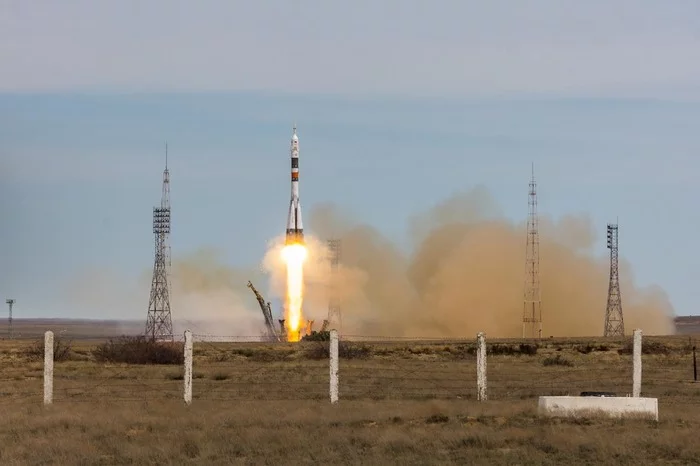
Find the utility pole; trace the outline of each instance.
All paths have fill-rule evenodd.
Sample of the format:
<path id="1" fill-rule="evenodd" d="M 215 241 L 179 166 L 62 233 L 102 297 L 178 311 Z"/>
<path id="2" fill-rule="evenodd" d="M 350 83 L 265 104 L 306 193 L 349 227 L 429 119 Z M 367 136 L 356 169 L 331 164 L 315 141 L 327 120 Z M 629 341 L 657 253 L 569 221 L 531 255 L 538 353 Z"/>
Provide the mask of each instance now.
<path id="1" fill-rule="evenodd" d="M 604 337 L 624 337 L 624 324 L 619 279 L 618 256 L 618 224 L 607 224 L 607 247 L 610 251 L 610 263 L 609 286 L 605 318 Z"/>
<path id="2" fill-rule="evenodd" d="M 539 264 L 539 243 L 537 201 L 536 183 L 534 173 L 534 163 L 532 169 L 532 176 L 529 185 L 528 211 L 526 246 L 526 266 L 524 300 L 522 325 L 523 323 L 523 338 L 541 338 L 542 334 L 542 312 L 540 287 Z"/>
<path id="3" fill-rule="evenodd" d="M 15 302 L 15 299 L 6 299 L 6 303 L 7 303 L 9 307 L 8 324 L 8 335 L 9 339 L 13 339 L 14 334 L 13 329 L 13 306 Z"/>
<path id="4" fill-rule="evenodd" d="M 340 333 L 342 324 L 342 320 L 340 304 L 338 297 L 338 268 L 340 260 L 341 248 L 341 240 L 337 239 L 329 239 L 327 242 L 329 250 L 330 271 L 329 301 L 328 318 L 331 328 L 336 330 Z"/>
<path id="5" fill-rule="evenodd" d="M 166 145 L 166 162 L 163 174 L 161 206 L 153 208 L 153 232 L 155 236 L 155 250 L 154 265 L 145 334 L 150 340 L 173 340 L 173 333 L 170 302 L 170 290 L 168 276 L 170 262 L 168 240 L 170 232 L 170 180 L 167 162 L 167 143 Z"/>

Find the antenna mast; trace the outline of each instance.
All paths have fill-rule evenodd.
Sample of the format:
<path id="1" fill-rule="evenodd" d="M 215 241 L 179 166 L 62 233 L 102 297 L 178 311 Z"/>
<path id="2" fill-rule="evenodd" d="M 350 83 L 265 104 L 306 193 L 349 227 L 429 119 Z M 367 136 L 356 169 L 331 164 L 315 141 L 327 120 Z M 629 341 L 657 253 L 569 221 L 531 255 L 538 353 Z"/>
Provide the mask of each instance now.
<path id="1" fill-rule="evenodd" d="M 526 250 L 526 268 L 523 315 L 523 338 L 541 338 L 542 332 L 541 299 L 539 269 L 539 241 L 536 184 L 534 173 L 534 163 L 532 169 L 532 176 L 529 185 L 529 198 L 528 203 L 529 209 L 527 225 Z"/>
<path id="2" fill-rule="evenodd" d="M 619 279 L 618 256 L 618 224 L 607 224 L 607 247 L 610 251 L 610 267 L 609 286 L 605 319 L 604 337 L 624 337 L 624 324 Z"/>
<path id="3" fill-rule="evenodd" d="M 163 173 L 162 194 L 160 207 L 153 207 L 153 232 L 155 236 L 155 253 L 153 274 L 145 334 L 152 340 L 173 340 L 173 334 L 170 301 L 170 288 L 168 279 L 170 260 L 170 250 L 168 242 L 170 231 L 170 178 L 167 163 L 167 143 L 166 145 L 166 165 Z"/>

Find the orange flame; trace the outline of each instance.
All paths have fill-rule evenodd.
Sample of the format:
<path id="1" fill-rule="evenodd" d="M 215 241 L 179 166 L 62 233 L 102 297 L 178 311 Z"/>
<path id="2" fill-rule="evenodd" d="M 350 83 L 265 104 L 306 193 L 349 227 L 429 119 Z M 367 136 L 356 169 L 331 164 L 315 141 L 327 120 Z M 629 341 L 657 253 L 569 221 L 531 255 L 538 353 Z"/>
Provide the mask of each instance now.
<path id="1" fill-rule="evenodd" d="M 285 316 L 288 332 L 288 341 L 298 341 L 300 338 L 300 330 L 302 319 L 303 287 L 303 264 L 307 256 L 307 247 L 298 243 L 285 246 L 282 251 L 282 256 L 287 268 L 287 287 L 285 301 Z"/>

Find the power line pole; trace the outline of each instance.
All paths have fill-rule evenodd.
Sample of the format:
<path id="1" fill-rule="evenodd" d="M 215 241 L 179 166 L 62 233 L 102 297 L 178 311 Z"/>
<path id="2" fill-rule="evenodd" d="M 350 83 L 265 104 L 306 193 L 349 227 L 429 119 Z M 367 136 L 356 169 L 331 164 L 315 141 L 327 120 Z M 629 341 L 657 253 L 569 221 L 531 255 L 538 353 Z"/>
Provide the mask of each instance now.
<path id="1" fill-rule="evenodd" d="M 167 162 L 167 143 L 166 146 L 166 163 L 163 176 L 161 206 L 153 208 L 153 232 L 155 236 L 155 257 L 145 334 L 150 340 L 173 340 L 173 334 L 170 301 L 170 290 L 168 276 L 170 261 L 168 239 L 170 232 L 170 180 Z"/>
<path id="2" fill-rule="evenodd" d="M 540 289 L 539 264 L 539 243 L 537 201 L 536 183 L 534 173 L 534 163 L 532 169 L 532 176 L 529 185 L 528 214 L 526 244 L 526 268 L 523 315 L 523 338 L 541 338 L 542 334 L 541 296 Z"/>
<path id="3" fill-rule="evenodd" d="M 338 287 L 338 268 L 340 260 L 341 248 L 341 241 L 338 239 L 331 239 L 327 241 L 330 254 L 329 256 L 331 273 L 330 274 L 328 320 L 332 329 L 338 330 L 340 332 L 342 323 L 342 319 L 337 287 Z"/>
<path id="4" fill-rule="evenodd" d="M 610 265 L 609 286 L 605 319 L 604 337 L 624 337 L 624 326 L 622 306 L 619 280 L 618 257 L 618 224 L 607 224 L 607 247 L 610 251 Z"/>
<path id="5" fill-rule="evenodd" d="M 15 299 L 6 299 L 6 303 L 7 303 L 9 307 L 8 324 L 8 333 L 9 339 L 13 339 L 14 334 L 13 329 L 13 306 L 15 302 Z"/>

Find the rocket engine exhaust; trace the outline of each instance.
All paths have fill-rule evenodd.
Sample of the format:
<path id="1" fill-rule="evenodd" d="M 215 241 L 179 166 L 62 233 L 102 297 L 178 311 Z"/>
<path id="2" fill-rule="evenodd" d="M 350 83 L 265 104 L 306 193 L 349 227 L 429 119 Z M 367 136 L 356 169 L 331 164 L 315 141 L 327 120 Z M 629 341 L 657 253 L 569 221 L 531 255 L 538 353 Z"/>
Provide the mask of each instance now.
<path id="1" fill-rule="evenodd" d="M 307 256 L 307 251 L 304 240 L 302 216 L 299 195 L 299 142 L 295 125 L 293 131 L 290 150 L 291 162 L 291 197 L 286 229 L 285 246 L 282 252 L 282 256 L 287 268 L 287 283 L 285 301 L 285 320 L 287 324 L 287 341 L 298 341 L 301 337 L 301 325 L 303 321 L 302 313 L 303 295 L 303 264 Z"/>

